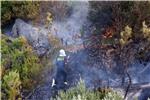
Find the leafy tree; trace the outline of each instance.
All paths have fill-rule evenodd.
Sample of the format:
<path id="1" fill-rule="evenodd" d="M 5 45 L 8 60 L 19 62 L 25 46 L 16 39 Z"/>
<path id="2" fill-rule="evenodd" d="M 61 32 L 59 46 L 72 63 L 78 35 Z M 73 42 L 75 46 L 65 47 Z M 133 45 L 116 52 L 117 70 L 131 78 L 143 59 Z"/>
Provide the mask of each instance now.
<path id="1" fill-rule="evenodd" d="M 13 19 L 17 18 L 28 19 L 32 19 L 36 18 L 39 13 L 39 2 L 35 1 L 36 2 L 30 1 L 2 1 L 1 4 L 1 17 L 2 25 L 5 25 L 6 24 Z"/>

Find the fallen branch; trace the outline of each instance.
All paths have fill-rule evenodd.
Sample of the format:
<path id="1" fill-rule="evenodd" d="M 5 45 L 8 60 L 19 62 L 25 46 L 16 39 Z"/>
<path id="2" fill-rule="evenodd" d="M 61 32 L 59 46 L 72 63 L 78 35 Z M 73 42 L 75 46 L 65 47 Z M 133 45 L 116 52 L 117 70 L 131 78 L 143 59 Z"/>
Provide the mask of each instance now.
<path id="1" fill-rule="evenodd" d="M 126 70 L 126 73 L 129 79 L 129 83 L 126 89 L 124 97 L 124 100 L 126 99 L 127 95 L 132 83 L 130 75 Z"/>

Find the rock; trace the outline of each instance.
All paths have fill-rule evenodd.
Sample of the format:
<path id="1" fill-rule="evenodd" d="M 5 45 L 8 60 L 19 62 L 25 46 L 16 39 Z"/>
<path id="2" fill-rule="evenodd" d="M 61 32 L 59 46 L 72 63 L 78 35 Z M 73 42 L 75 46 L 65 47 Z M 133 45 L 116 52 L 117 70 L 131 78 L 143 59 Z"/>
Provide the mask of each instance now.
<path id="1" fill-rule="evenodd" d="M 48 34 L 50 32 L 46 29 L 41 27 L 35 27 L 29 24 L 28 24 L 22 20 L 20 19 L 16 19 L 15 24 L 14 24 L 12 29 L 13 37 L 24 36 L 26 38 L 36 51 L 39 56 L 43 56 L 51 47 L 51 46 L 48 39 Z"/>

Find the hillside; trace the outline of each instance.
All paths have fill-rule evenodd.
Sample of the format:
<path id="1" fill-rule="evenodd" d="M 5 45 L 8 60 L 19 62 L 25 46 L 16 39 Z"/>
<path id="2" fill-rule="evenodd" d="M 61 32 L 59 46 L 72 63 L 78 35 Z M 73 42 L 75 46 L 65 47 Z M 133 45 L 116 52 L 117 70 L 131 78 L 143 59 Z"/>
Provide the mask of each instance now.
<path id="1" fill-rule="evenodd" d="M 73 1 L 1 1 L 1 99 L 4 100 L 148 100 L 150 97 L 150 24 L 150 1 Z M 64 64 L 62 69 L 58 63 L 60 59 Z M 54 79 L 56 84 L 57 85 L 52 86 Z"/>

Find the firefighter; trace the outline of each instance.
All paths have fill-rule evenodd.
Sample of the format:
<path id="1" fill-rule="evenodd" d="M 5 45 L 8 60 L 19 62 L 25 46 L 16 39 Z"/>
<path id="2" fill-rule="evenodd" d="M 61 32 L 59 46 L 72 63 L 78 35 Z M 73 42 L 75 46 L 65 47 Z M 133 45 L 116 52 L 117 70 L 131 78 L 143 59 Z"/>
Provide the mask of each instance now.
<path id="1" fill-rule="evenodd" d="M 68 60 L 67 56 L 65 52 L 66 51 L 62 49 L 59 51 L 59 55 L 56 60 L 56 64 L 57 68 L 56 69 L 56 74 L 54 79 L 53 77 L 52 83 L 51 87 L 52 85 L 52 87 L 56 85 L 60 85 L 64 84 L 67 85 L 67 76 L 66 69 L 66 65 L 68 61 L 66 60 Z"/>

